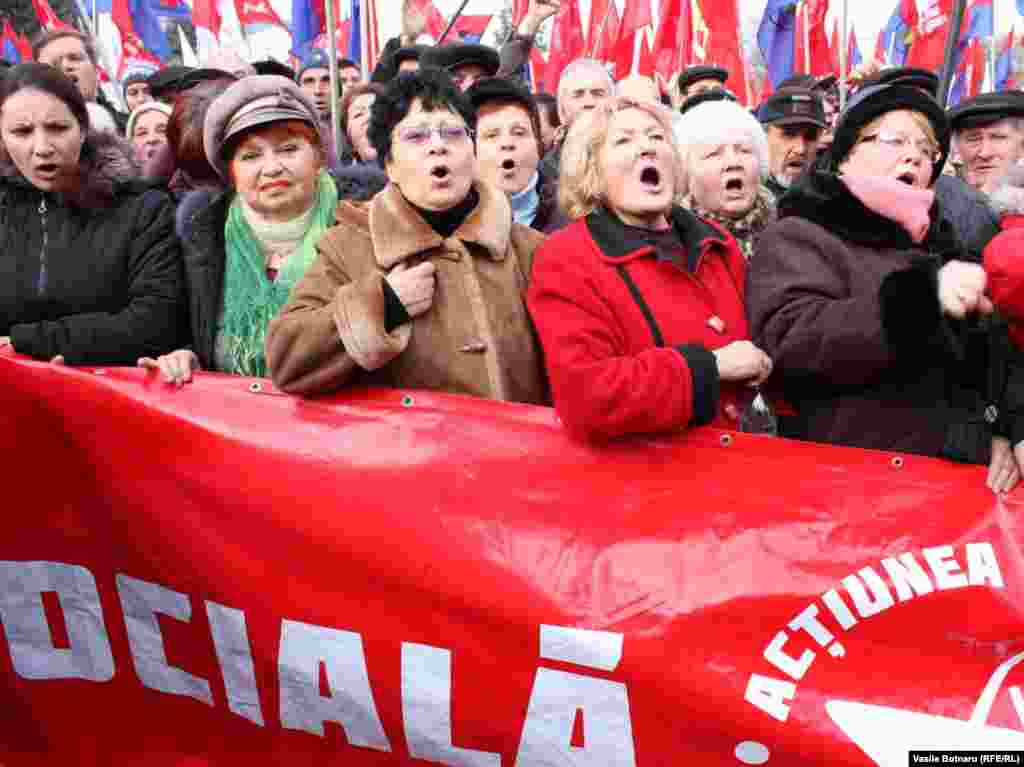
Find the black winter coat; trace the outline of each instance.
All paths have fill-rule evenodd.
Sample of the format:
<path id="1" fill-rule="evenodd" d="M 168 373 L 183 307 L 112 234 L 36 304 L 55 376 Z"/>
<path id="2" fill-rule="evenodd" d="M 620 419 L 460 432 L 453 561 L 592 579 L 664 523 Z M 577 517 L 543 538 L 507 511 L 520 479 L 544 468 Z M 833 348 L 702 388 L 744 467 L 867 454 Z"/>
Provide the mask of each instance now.
<path id="1" fill-rule="evenodd" d="M 849 446 L 907 452 L 976 463 L 988 463 L 992 431 L 984 412 L 1006 392 L 987 390 L 989 366 L 993 363 L 987 325 L 950 320 L 942 314 L 937 297 L 937 270 L 950 259 L 969 259 L 937 200 L 931 211 L 931 227 L 922 245 L 916 245 L 899 225 L 865 208 L 833 174 L 817 170 L 802 176 L 779 202 L 779 219 L 758 237 L 748 273 L 747 304 L 754 342 L 775 360 L 774 380 L 783 384 L 785 396 L 799 414 L 780 420 L 780 432 L 786 436 Z"/>
<path id="2" fill-rule="evenodd" d="M 31 185 L 10 162 L 0 163 L 0 309 L 0 335 L 8 335 L 16 352 L 42 359 L 63 355 L 67 364 L 134 364 L 140 356 L 156 356 L 173 350 L 179 341 L 182 283 L 181 251 L 174 230 L 173 206 L 167 194 L 138 181 L 128 146 L 114 136 L 90 133 L 83 149 L 81 186 L 75 195 L 46 193 Z"/>
<path id="3" fill-rule="evenodd" d="M 186 300 L 188 305 L 191 334 L 190 346 L 199 359 L 202 369 L 215 370 L 214 361 L 217 323 L 223 299 L 225 262 L 224 228 L 229 208 L 235 192 L 231 189 L 207 188 L 194 191 L 186 195 L 177 210 L 176 229 L 183 247 L 186 284 Z M 367 200 L 386 186 L 386 176 L 379 168 L 367 165 L 331 170 L 337 188 L 339 200 Z"/>

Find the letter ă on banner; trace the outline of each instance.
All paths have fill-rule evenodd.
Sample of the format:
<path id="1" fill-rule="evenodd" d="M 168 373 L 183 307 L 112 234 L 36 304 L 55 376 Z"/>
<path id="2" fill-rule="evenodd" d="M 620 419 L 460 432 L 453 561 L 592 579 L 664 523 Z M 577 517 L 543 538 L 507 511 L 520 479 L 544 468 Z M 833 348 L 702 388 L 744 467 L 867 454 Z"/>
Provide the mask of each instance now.
<path id="1" fill-rule="evenodd" d="M 0 539 L 0 764 L 11 767 L 63 764 L 119 766 L 286 765 L 517 767 L 635 767 L 771 765 L 906 765 L 911 749 L 1024 750 L 1024 490 L 997 499 L 984 488 L 984 468 L 705 429 L 591 447 L 569 440 L 549 409 L 414 391 L 354 390 L 316 401 L 287 397 L 262 380 L 207 374 L 180 388 L 135 369 L 58 367 L 0 354 L 0 448 L 6 477 Z"/>

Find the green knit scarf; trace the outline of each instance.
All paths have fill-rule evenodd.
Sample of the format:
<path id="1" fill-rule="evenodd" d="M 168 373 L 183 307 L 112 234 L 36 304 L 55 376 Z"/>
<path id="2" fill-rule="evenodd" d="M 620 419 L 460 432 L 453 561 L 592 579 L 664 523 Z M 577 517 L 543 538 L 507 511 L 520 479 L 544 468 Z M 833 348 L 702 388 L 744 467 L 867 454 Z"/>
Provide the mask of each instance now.
<path id="1" fill-rule="evenodd" d="M 315 244 L 326 230 L 334 224 L 338 195 L 333 180 L 326 171 L 320 171 L 312 221 L 297 251 L 283 263 L 274 282 L 266 276 L 265 258 L 260 244 L 244 215 L 241 199 L 236 195 L 230 206 L 224 229 L 226 254 L 223 303 L 217 331 L 217 349 L 218 367 L 221 371 L 246 376 L 265 377 L 264 340 L 267 326 L 285 304 L 292 289 L 316 258 Z"/>

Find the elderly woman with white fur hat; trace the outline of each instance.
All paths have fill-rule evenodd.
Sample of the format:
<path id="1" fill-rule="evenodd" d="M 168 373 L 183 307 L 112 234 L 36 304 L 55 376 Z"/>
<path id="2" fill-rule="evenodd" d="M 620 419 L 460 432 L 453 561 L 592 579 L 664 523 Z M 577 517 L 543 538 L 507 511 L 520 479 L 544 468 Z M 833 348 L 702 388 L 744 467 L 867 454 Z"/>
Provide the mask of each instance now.
<path id="1" fill-rule="evenodd" d="M 675 137 L 680 147 L 687 180 L 685 203 L 699 218 L 717 223 L 733 235 L 747 260 L 751 259 L 754 239 L 775 217 L 774 197 L 763 183 L 768 174 L 769 156 L 767 138 L 761 124 L 746 110 L 729 100 L 715 100 L 702 103 L 686 112 L 674 126 Z"/>

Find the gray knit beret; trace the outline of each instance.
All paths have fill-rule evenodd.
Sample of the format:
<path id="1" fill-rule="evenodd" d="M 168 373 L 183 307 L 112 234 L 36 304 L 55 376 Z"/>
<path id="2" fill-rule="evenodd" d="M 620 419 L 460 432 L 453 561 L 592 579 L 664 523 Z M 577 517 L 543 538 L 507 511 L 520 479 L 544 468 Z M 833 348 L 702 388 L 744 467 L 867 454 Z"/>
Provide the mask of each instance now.
<path id="1" fill-rule="evenodd" d="M 312 103 L 293 80 L 278 75 L 254 75 L 240 79 L 214 100 L 210 106 L 204 122 L 204 151 L 210 164 L 224 180 L 228 180 L 228 159 L 222 156 L 223 147 L 230 138 L 245 130 L 283 120 L 299 120 L 307 123 L 315 129 L 323 142 L 317 111 Z"/>

